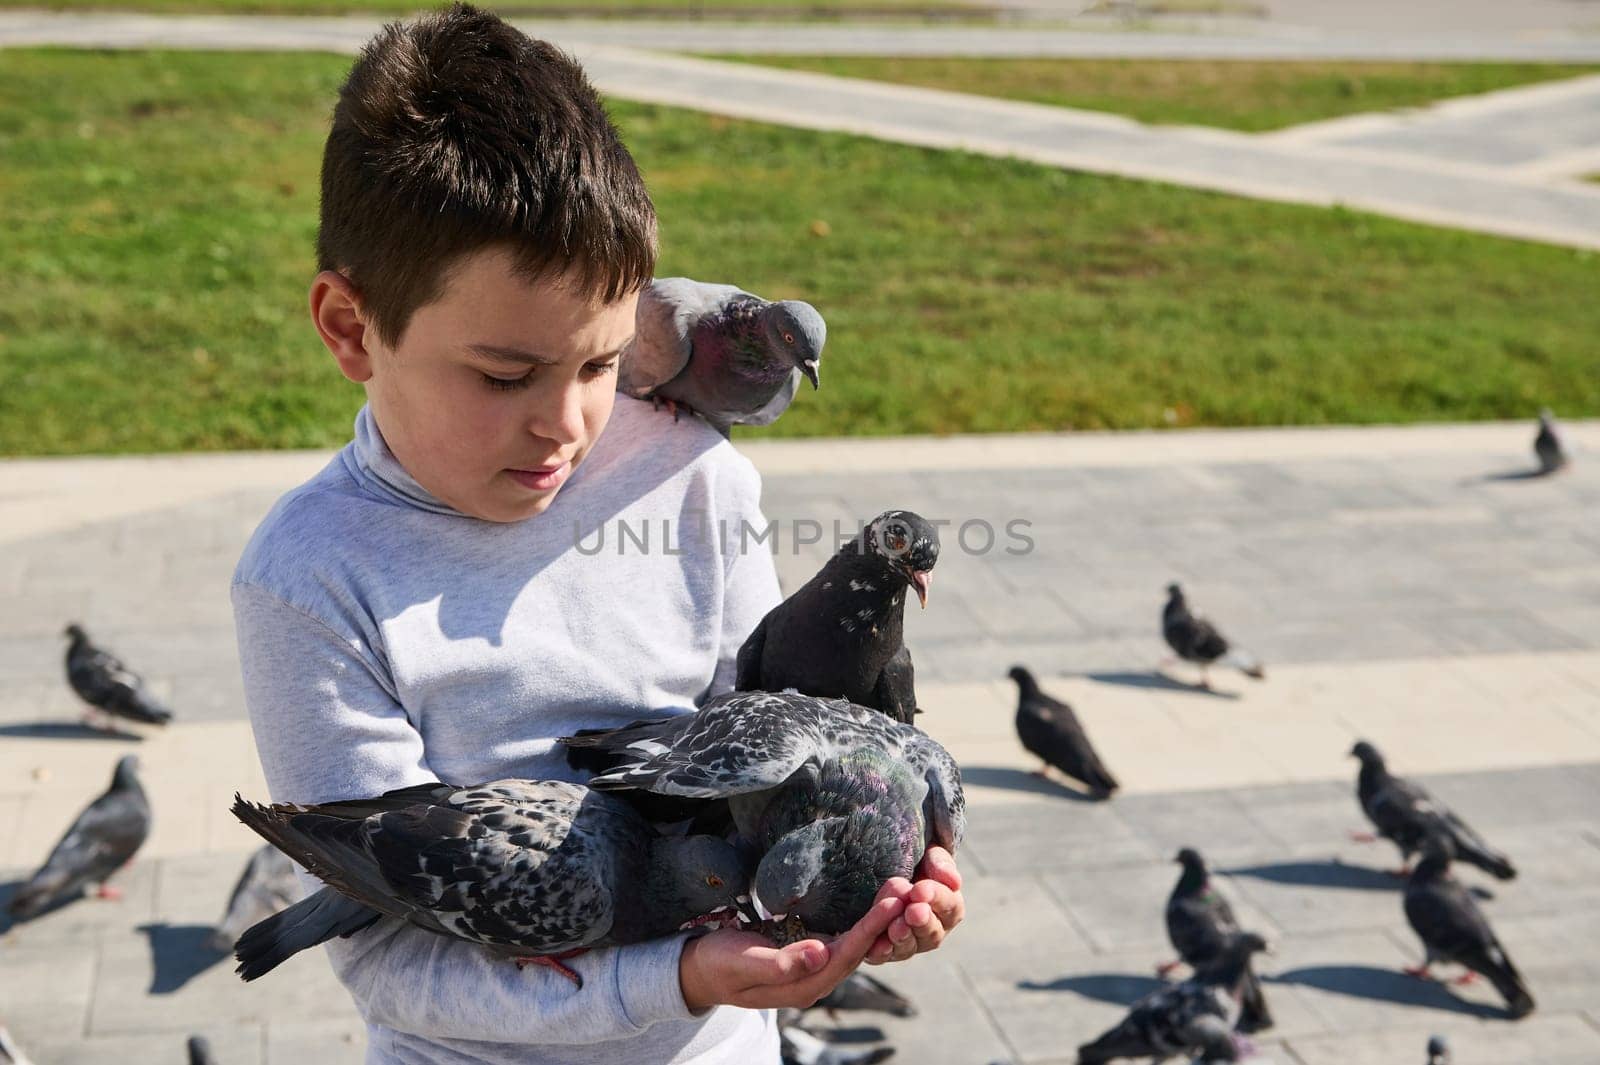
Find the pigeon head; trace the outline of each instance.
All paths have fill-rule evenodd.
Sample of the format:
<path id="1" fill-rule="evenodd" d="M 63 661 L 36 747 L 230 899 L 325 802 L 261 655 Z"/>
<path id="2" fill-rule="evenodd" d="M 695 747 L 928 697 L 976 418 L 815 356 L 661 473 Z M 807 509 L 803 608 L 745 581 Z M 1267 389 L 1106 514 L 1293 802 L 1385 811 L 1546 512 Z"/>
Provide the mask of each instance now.
<path id="1" fill-rule="evenodd" d="M 879 515 L 867 525 L 854 546 L 859 553 L 881 559 L 914 588 L 921 604 L 925 608 L 933 569 L 939 556 L 940 542 L 936 527 L 915 512 L 894 509 Z"/>
<path id="2" fill-rule="evenodd" d="M 1180 585 L 1176 582 L 1172 582 L 1167 585 L 1166 589 L 1170 601 L 1183 602 L 1185 597 Z"/>
<path id="3" fill-rule="evenodd" d="M 752 903 L 761 918 L 798 917 L 808 931 L 834 935 L 846 931 L 868 912 L 882 884 L 894 876 L 907 876 L 912 870 L 902 857 L 904 850 L 893 822 L 881 815 L 861 809 L 846 817 L 832 817 L 806 824 L 787 834 L 762 857 L 751 889 Z"/>
<path id="4" fill-rule="evenodd" d="M 1450 1057 L 1450 1051 L 1446 1039 L 1441 1035 L 1432 1035 L 1427 1043 L 1428 1065 L 1449 1065 Z"/>
<path id="5" fill-rule="evenodd" d="M 1179 851 L 1173 860 L 1183 865 L 1186 870 L 1197 870 L 1203 873 L 1206 869 L 1205 860 L 1199 852 L 1193 848 L 1185 847 Z"/>
<path id="6" fill-rule="evenodd" d="M 129 754 L 124 756 L 118 761 L 113 775 L 112 788 L 119 789 L 138 786 L 137 772 L 140 761 L 136 755 Z"/>
<path id="7" fill-rule="evenodd" d="M 63 635 L 71 639 L 76 642 L 86 640 L 87 636 L 84 630 L 77 623 L 72 623 L 65 627 Z"/>
<path id="8" fill-rule="evenodd" d="M 1349 752 L 1349 756 L 1359 759 L 1364 767 L 1376 767 L 1381 768 L 1385 765 L 1383 757 L 1376 747 L 1364 740 L 1356 743 Z"/>
<path id="9" fill-rule="evenodd" d="M 681 837 L 661 837 L 654 842 L 655 851 L 665 867 L 666 885 L 683 912 L 701 916 L 720 909 L 736 907 L 748 888 L 748 873 L 737 849 L 724 839 L 709 835 L 690 835 Z"/>
<path id="10" fill-rule="evenodd" d="M 763 311 L 762 322 L 771 349 L 786 356 L 794 367 L 800 369 L 816 390 L 819 386 L 819 366 L 826 335 L 825 321 L 813 306 L 802 301 L 787 300 L 770 303 Z"/>
<path id="11" fill-rule="evenodd" d="M 1023 691 L 1030 691 L 1037 687 L 1037 683 L 1031 672 L 1021 665 L 1015 665 L 1009 670 L 1008 675 Z"/>

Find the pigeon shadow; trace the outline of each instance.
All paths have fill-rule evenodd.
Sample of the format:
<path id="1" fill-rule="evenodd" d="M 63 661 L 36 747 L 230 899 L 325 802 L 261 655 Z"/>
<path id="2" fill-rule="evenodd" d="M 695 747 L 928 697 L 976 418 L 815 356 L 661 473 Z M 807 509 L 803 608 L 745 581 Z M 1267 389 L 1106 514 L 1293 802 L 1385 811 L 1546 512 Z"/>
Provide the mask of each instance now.
<path id="1" fill-rule="evenodd" d="M 872 1025 L 858 1025 L 846 1027 L 821 1027 L 809 1030 L 815 1035 L 829 1043 L 848 1044 L 880 1042 L 888 1037 L 882 1028 Z"/>
<path id="2" fill-rule="evenodd" d="M 1218 871 L 1231 876 L 1244 876 L 1290 886 L 1305 887 L 1325 887 L 1356 890 L 1400 892 L 1405 887 L 1406 879 L 1381 871 L 1362 866 L 1348 865 L 1334 860 L 1290 862 L 1232 868 Z"/>
<path id="3" fill-rule="evenodd" d="M 1478 482 L 1509 482 L 1542 479 L 1553 475 L 1558 471 L 1554 470 L 1548 471 L 1535 468 L 1525 468 L 1519 470 L 1485 474 L 1475 479 Z"/>
<path id="4" fill-rule="evenodd" d="M 1042 778 L 1035 774 L 1009 767 L 961 765 L 961 781 L 964 786 L 978 785 L 1051 796 L 1086 803 L 1105 801 L 1085 792 L 1069 787 L 1050 778 Z"/>
<path id="5" fill-rule="evenodd" d="M 1488 1004 L 1466 1001 L 1455 996 L 1441 983 L 1411 976 L 1402 972 L 1360 965 L 1330 965 L 1300 968 L 1273 975 L 1263 975 L 1262 980 L 1268 983 L 1298 985 L 1351 996 L 1411 1006 L 1458 1012 L 1485 1018 L 1505 1017 L 1505 1010 Z"/>
<path id="6" fill-rule="evenodd" d="M 1101 683 L 1162 691 L 1179 692 L 1228 700 L 1237 700 L 1241 697 L 1237 692 L 1224 691 L 1178 680 L 1161 671 L 1154 670 L 1145 672 L 1092 672 L 1083 674 L 1086 678 Z"/>
<path id="7" fill-rule="evenodd" d="M 114 728 L 97 729 L 78 722 L 43 721 L 39 722 L 15 723 L 0 725 L 0 737 L 36 739 L 87 739 L 91 740 L 144 741 L 143 735 Z"/>
<path id="8" fill-rule="evenodd" d="M 1067 976 L 1046 982 L 1026 980 L 1017 982 L 1017 989 L 1031 991 L 1070 991 L 1084 997 L 1118 1005 L 1127 1005 L 1163 986 L 1165 982 L 1155 977 L 1122 973 L 1102 973 Z"/>
<path id="9" fill-rule="evenodd" d="M 210 942 L 215 926 L 194 924 L 174 925 L 164 922 L 140 925 L 137 930 L 144 933 L 149 939 L 153 962 L 153 973 L 149 994 L 170 994 L 179 990 L 193 978 L 229 956 L 226 952 L 217 950 Z"/>

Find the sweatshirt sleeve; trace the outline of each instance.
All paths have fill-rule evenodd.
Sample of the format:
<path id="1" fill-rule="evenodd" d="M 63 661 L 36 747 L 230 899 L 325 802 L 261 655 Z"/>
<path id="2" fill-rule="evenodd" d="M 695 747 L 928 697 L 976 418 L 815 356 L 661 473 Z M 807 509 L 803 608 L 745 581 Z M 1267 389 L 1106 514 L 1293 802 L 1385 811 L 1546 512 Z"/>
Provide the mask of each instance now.
<path id="1" fill-rule="evenodd" d="M 739 456 L 739 475 L 734 480 L 735 488 L 726 524 L 728 530 L 721 631 L 717 665 L 707 698 L 733 690 L 736 677 L 736 659 L 741 646 L 765 615 L 783 600 L 768 540 L 740 534 L 741 521 L 750 529 L 763 533 L 768 523 L 760 507 L 762 485 L 759 473 L 748 459 Z"/>
<path id="2" fill-rule="evenodd" d="M 593 1043 L 636 1035 L 657 1021 L 692 1018 L 683 1000 L 677 971 L 683 935 L 631 946 L 593 950 L 566 962 L 585 979 L 581 990 L 553 971 L 537 967 L 524 969 L 477 946 L 390 920 L 326 946 L 333 968 L 368 1022 L 419 1036 L 523 1044 Z M 422 738 L 399 705 L 382 659 L 358 637 L 341 635 L 331 624 L 293 606 L 262 586 L 239 582 L 232 593 L 247 707 L 268 786 L 274 801 L 317 802 L 362 797 L 437 779 L 427 766 Z"/>

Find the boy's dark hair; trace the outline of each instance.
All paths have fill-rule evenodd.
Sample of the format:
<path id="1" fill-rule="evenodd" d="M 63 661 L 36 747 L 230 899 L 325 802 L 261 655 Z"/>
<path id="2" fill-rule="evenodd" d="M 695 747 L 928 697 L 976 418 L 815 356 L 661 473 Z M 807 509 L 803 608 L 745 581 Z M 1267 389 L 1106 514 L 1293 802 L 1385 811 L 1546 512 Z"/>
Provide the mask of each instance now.
<path id="1" fill-rule="evenodd" d="M 415 310 L 442 296 L 447 273 L 463 255 L 493 246 L 506 246 L 526 278 L 567 271 L 584 290 L 610 302 L 642 286 L 655 272 L 656 219 L 643 179 L 583 71 L 573 59 L 545 42 L 531 39 L 496 16 L 459 3 L 448 10 L 386 26 L 364 49 L 341 88 L 322 162 L 318 268 L 341 271 L 357 289 L 376 333 L 387 345 L 399 342 Z"/>

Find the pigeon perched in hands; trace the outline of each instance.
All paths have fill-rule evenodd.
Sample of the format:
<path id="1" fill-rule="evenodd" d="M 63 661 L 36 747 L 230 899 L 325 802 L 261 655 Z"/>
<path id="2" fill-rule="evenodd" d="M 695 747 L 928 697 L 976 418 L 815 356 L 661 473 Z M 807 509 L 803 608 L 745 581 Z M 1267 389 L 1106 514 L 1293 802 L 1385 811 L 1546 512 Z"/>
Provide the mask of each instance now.
<path id="1" fill-rule="evenodd" d="M 857 969 L 811 1007 L 826 1010 L 831 1018 L 836 1018 L 837 1011 L 866 1011 L 881 1012 L 895 1017 L 908 1018 L 916 1016 L 917 1011 L 911 1002 L 879 980 Z"/>
<path id="2" fill-rule="evenodd" d="M 99 728 L 109 727 L 98 721 L 97 709 L 108 715 L 148 724 L 166 725 L 173 714 L 146 692 L 143 680 L 112 654 L 94 645 L 79 624 L 67 626 L 64 634 L 71 640 L 66 656 L 66 670 L 69 683 L 76 693 L 93 708 L 86 713 L 85 721 Z"/>
<path id="3" fill-rule="evenodd" d="M 1447 1042 L 1443 1036 L 1439 1035 L 1430 1036 L 1427 1046 L 1428 1059 L 1426 1065 L 1451 1065 L 1451 1054 Z"/>
<path id="4" fill-rule="evenodd" d="M 764 426 L 776 420 L 790 404 L 802 377 L 819 387 L 819 363 L 826 336 L 825 321 L 811 304 L 792 300 L 771 302 L 729 285 L 708 284 L 685 278 L 657 278 L 641 291 L 636 313 L 636 334 L 620 360 L 618 389 L 634 398 L 657 398 L 673 408 L 689 408 L 726 435 L 734 424 Z"/>
<path id="5" fill-rule="evenodd" d="M 780 691 L 791 688 L 821 698 L 840 698 L 881 711 L 895 720 L 909 725 L 917 711 L 911 655 L 903 640 L 903 615 L 906 588 L 913 588 L 924 609 L 940 546 L 937 527 L 911 511 L 891 510 L 877 516 L 830 559 L 814 577 L 765 616 L 738 651 L 735 689 L 743 691 Z"/>
<path id="6" fill-rule="evenodd" d="M 1249 1042 L 1235 1033 L 1251 955 L 1266 948 L 1265 940 L 1254 933 L 1236 933 L 1213 964 L 1180 984 L 1163 986 L 1136 1002 L 1125 1019 L 1093 1042 L 1079 1046 L 1078 1065 L 1095 1065 L 1125 1058 L 1151 1058 L 1158 1061 L 1177 1054 L 1198 1054 L 1196 1060 L 1207 1064 L 1239 1061 L 1251 1050 Z"/>
<path id="7" fill-rule="evenodd" d="M 360 930 L 385 914 L 436 933 L 480 944 L 519 963 L 551 967 L 582 987 L 582 978 L 562 961 L 594 948 L 659 938 L 725 911 L 731 919 L 748 883 L 743 864 L 731 844 L 711 836 L 664 836 L 621 799 L 565 782 L 506 779 L 464 788 L 435 783 L 401 789 L 373 798 L 313 805 L 256 805 L 237 797 L 232 811 L 247 825 L 329 886 L 247 930 L 237 942 L 238 973 L 250 981 L 301 949 Z"/>
<path id="8" fill-rule="evenodd" d="M 1212 885 L 1205 860 L 1195 849 L 1185 847 L 1175 858 L 1184 868 L 1166 904 L 1165 918 L 1169 939 L 1183 961 L 1198 971 L 1217 963 L 1242 930 L 1229 903 Z M 1242 988 L 1239 1027 L 1245 1031 L 1257 1031 L 1271 1026 L 1273 1022 L 1260 981 L 1253 970 L 1253 965 L 1247 958 Z M 1177 962 L 1158 967 L 1162 975 L 1177 967 Z"/>
<path id="9" fill-rule="evenodd" d="M 118 761 L 109 788 L 79 815 L 42 865 L 10 901 L 8 912 L 18 920 L 28 919 L 77 894 L 90 884 L 98 885 L 97 894 L 103 898 L 118 899 L 121 892 L 105 883 L 116 871 L 129 862 L 148 837 L 151 827 L 151 810 L 137 775 L 138 758 L 129 754 Z"/>
<path id="10" fill-rule="evenodd" d="M 956 851 L 966 822 L 959 770 L 947 751 L 920 730 L 862 706 L 797 693 L 735 692 L 711 699 L 697 712 L 603 733 L 562 738 L 563 745 L 594 747 L 631 758 L 633 764 L 591 779 L 589 787 L 599 790 L 638 790 L 710 800 L 726 800 L 742 846 L 758 858 L 750 892 L 752 905 L 763 922 L 786 921 L 814 933 L 841 934 L 866 914 L 883 883 L 895 876 L 910 877 L 929 844 Z"/>
<path id="11" fill-rule="evenodd" d="M 1106 768 L 1095 751 L 1072 708 L 1044 693 L 1030 672 L 1022 666 L 1013 666 L 1008 675 L 1019 686 L 1019 700 L 1015 720 L 1017 734 L 1024 748 L 1044 761 L 1046 768 L 1054 766 L 1068 776 L 1085 784 L 1096 798 L 1108 798 L 1120 785 Z M 1038 775 L 1045 776 L 1045 769 L 1040 769 Z"/>
<path id="12" fill-rule="evenodd" d="M 1410 860 L 1430 835 L 1439 834 L 1448 837 L 1454 848 L 1455 857 L 1478 867 L 1501 880 L 1515 879 L 1517 872 L 1509 858 L 1495 850 L 1457 815 L 1420 785 L 1390 773 L 1382 754 L 1368 741 L 1359 741 L 1349 753 L 1362 762 L 1357 783 L 1357 795 L 1363 811 L 1378 831 L 1378 835 L 1395 843 L 1402 853 L 1403 865 L 1397 875 L 1407 875 Z M 1374 837 L 1356 834 L 1359 841 L 1372 841 Z"/>
<path id="13" fill-rule="evenodd" d="M 1541 473 L 1552 473 L 1566 466 L 1569 459 L 1563 444 L 1561 431 L 1551 411 L 1547 408 L 1542 410 L 1539 415 L 1539 427 L 1534 444 L 1534 449 Z"/>
<path id="14" fill-rule="evenodd" d="M 188 1038 L 186 1046 L 189 1065 L 218 1065 L 212 1053 L 209 1042 L 204 1036 L 193 1035 Z"/>
<path id="15" fill-rule="evenodd" d="M 1208 667 L 1220 660 L 1254 679 L 1264 679 L 1264 668 L 1253 656 L 1241 649 L 1231 647 L 1228 640 L 1206 619 L 1192 612 L 1179 585 L 1172 582 L 1167 589 L 1169 597 L 1163 611 L 1162 628 L 1165 641 L 1179 657 L 1201 666 L 1201 687 L 1209 688 Z"/>
<path id="16" fill-rule="evenodd" d="M 1407 884 L 1404 896 L 1404 913 L 1426 949 L 1422 965 L 1406 972 L 1427 980 L 1432 964 L 1455 962 L 1470 970 L 1458 983 L 1470 983 L 1478 973 L 1487 977 L 1506 1001 L 1509 1014 L 1516 1019 L 1531 1013 L 1536 1005 L 1521 976 L 1509 958 L 1470 893 L 1448 873 L 1455 847 L 1446 836 L 1430 836 L 1422 847 L 1422 857 Z"/>
<path id="17" fill-rule="evenodd" d="M 265 844 L 252 854 L 232 892 L 224 915 L 207 942 L 218 951 L 232 951 L 235 942 L 245 929 L 286 908 L 298 900 L 301 894 L 294 866 L 288 856 L 270 844 Z"/>
<path id="18" fill-rule="evenodd" d="M 894 1048 L 886 1046 L 863 1048 L 836 1047 L 797 1025 L 780 1025 L 780 1058 L 782 1065 L 870 1065 L 887 1060 L 895 1054 Z"/>

